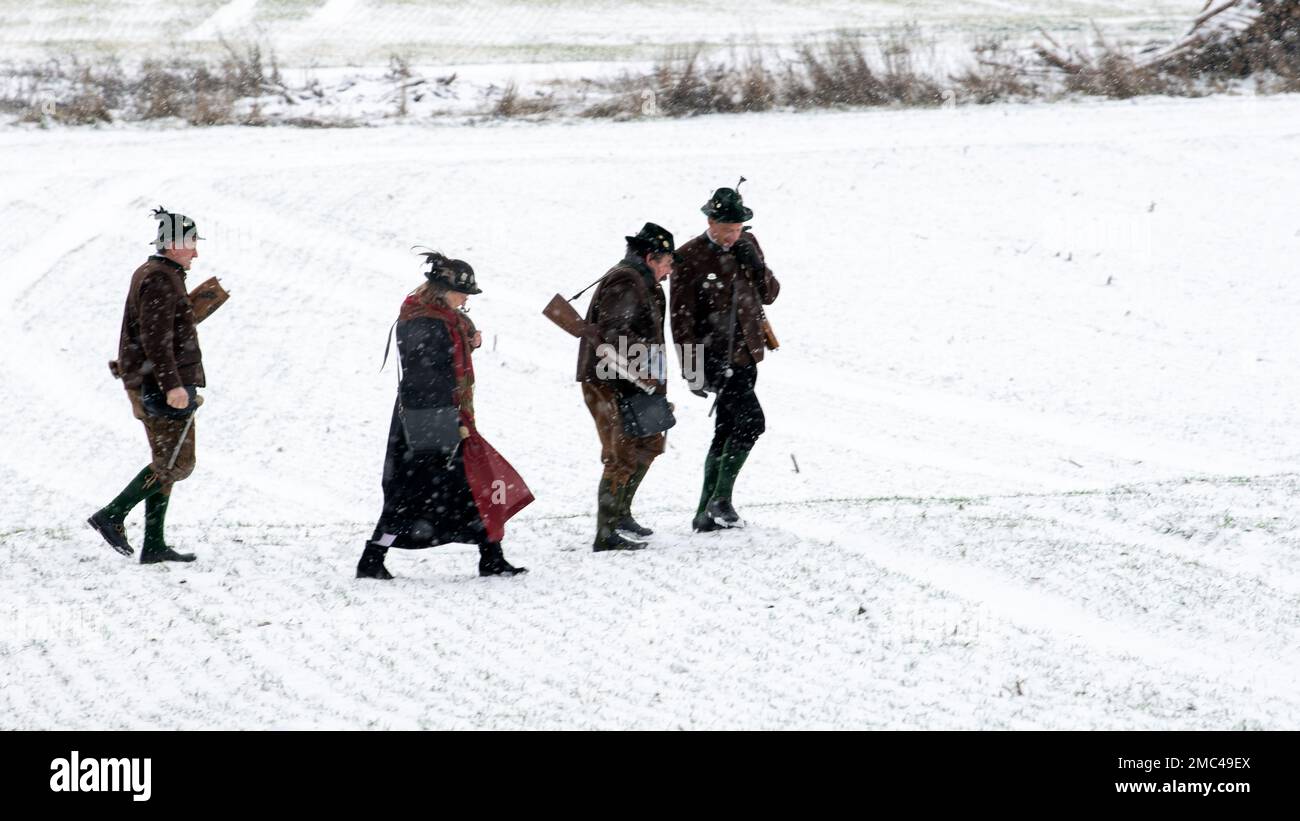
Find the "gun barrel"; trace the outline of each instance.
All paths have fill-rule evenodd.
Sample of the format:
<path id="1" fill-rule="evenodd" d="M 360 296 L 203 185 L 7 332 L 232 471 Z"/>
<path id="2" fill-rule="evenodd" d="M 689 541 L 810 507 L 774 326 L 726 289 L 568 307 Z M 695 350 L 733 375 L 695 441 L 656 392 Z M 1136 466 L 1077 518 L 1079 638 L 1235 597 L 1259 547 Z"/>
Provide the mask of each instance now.
<path id="1" fill-rule="evenodd" d="M 614 347 L 608 343 L 603 343 L 596 347 L 597 354 L 619 377 L 632 383 L 646 393 L 650 394 L 656 392 L 657 386 L 643 381 L 624 357 L 620 355 Z"/>

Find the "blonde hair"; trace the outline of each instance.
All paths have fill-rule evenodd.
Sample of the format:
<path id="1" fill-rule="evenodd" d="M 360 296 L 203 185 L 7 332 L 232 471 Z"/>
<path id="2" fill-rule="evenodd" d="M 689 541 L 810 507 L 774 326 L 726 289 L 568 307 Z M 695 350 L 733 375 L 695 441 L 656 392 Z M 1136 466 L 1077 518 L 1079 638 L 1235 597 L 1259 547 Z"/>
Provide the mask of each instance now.
<path id="1" fill-rule="evenodd" d="M 426 281 L 413 290 L 412 294 L 421 301 L 427 303 L 440 303 L 447 306 L 445 296 L 449 288 L 445 285 L 426 280 Z"/>

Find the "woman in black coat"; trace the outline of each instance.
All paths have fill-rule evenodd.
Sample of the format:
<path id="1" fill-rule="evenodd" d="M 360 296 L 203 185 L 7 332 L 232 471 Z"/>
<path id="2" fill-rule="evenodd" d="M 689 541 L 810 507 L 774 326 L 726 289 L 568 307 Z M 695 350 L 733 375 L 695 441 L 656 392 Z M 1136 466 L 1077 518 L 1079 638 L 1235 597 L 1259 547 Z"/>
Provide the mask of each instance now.
<path id="1" fill-rule="evenodd" d="M 390 547 L 417 549 L 455 542 L 478 544 L 480 552 L 479 573 L 483 576 L 524 573 L 527 569 L 514 567 L 504 559 L 500 541 L 505 521 L 533 499 L 522 479 L 479 435 L 474 422 L 472 350 L 481 344 L 481 337 L 462 309 L 469 295 L 481 293 L 469 263 L 433 253 L 424 255 L 430 264 L 427 281 L 406 298 L 395 327 L 401 380 L 390 426 L 382 483 L 384 500 L 381 516 L 358 564 L 357 578 L 393 579 L 383 562 Z M 406 411 L 458 407 L 460 443 L 452 453 L 417 452 L 409 446 L 401 413 Z"/>

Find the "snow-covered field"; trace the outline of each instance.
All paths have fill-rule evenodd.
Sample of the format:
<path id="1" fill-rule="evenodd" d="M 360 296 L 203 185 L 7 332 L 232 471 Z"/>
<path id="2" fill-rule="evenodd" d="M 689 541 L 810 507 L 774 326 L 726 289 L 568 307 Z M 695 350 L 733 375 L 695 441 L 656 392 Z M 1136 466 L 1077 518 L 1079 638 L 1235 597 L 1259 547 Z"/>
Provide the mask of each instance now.
<path id="1" fill-rule="evenodd" d="M 23 728 L 489 727 L 512 728 L 1300 728 L 1300 357 L 1296 350 L 1300 263 L 1300 98 L 1272 97 L 707 118 L 689 121 L 328 130 L 188 129 L 0 133 L 0 369 L 0 726 Z M 688 532 L 710 425 L 705 403 L 673 385 L 681 421 L 642 490 L 638 516 L 657 530 L 651 549 L 631 556 L 589 553 L 598 466 L 595 434 L 572 377 L 575 343 L 539 315 L 550 294 L 587 285 L 620 254 L 621 237 L 652 219 L 686 237 L 703 227 L 698 204 L 739 175 L 783 294 L 770 313 L 784 346 L 763 365 L 759 386 L 769 425 L 736 489 L 747 530 L 706 536 Z M 354 581 L 353 566 L 380 506 L 379 475 L 396 374 L 377 370 L 400 298 L 421 279 L 410 244 L 425 243 L 473 261 L 485 291 L 471 306 L 488 342 L 477 358 L 480 425 L 532 484 L 539 499 L 508 528 L 506 555 L 533 570 L 519 579 L 477 579 L 471 546 L 392 555 L 393 584 Z M 125 285 L 153 233 L 146 209 L 160 203 L 194 215 L 207 238 L 192 277 L 221 276 L 234 298 L 201 328 L 211 386 L 199 418 L 199 471 L 173 497 L 170 538 L 201 559 L 186 567 L 141 567 L 111 552 L 83 522 L 144 464 L 145 442 L 104 362 L 114 355 Z"/>
<path id="2" fill-rule="evenodd" d="M 1168 37 L 1184 31 L 1204 0 L 796 0 L 713 0 L 707 4 L 683 0 L 475 0 L 192 0 L 182 4 L 161 0 L 0 0 L 0 54 L 35 58 L 70 49 L 83 53 L 140 49 L 164 53 L 171 42 L 183 49 L 214 49 L 219 38 L 265 40 L 291 65 L 383 64 L 395 52 L 424 63 L 593 61 L 658 58 L 666 45 L 701 43 L 715 45 L 783 45 L 803 37 L 826 35 L 837 31 L 874 32 L 909 23 L 965 40 L 977 36 L 1019 36 L 1044 27 L 1057 32 L 1088 32 L 1092 22 L 1121 37 Z"/>
<path id="3" fill-rule="evenodd" d="M 1139 52 L 1165 47 L 1187 32 L 1205 0 L 718 0 L 707 4 L 676 0 L 488 0 L 472 3 L 443 0 L 198 0 L 180 5 L 160 0 L 0 0 L 0 128 L 34 118 L 49 120 L 83 93 L 84 66 L 95 66 L 106 78 L 125 71 L 117 80 L 101 80 L 115 120 L 130 100 L 111 91 L 139 71 L 145 59 L 173 65 L 197 61 L 216 67 L 233 51 L 246 56 L 255 45 L 271 82 L 255 100 L 247 96 L 233 105 L 211 97 L 208 104 L 218 111 L 230 104 L 229 122 L 291 121 L 333 124 L 379 124 L 495 117 L 504 98 L 517 99 L 515 116 L 563 117 L 588 111 L 629 90 L 651 97 L 663 90 L 642 80 L 660 62 L 695 53 L 701 66 L 740 65 L 759 56 L 768 67 L 801 64 L 800 48 L 846 35 L 856 37 L 879 71 L 888 58 L 945 84 L 989 57 L 976 49 L 998 44 L 996 60 L 1014 60 L 1050 36 L 1061 45 L 1089 49 L 1100 31 L 1108 43 Z"/>

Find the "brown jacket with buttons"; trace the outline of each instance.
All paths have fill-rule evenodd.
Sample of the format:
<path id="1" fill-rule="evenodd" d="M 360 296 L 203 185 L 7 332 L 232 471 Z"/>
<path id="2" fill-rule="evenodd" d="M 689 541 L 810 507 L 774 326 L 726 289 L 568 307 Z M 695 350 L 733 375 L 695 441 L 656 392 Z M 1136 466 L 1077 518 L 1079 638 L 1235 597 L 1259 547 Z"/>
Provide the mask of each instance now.
<path id="1" fill-rule="evenodd" d="M 670 282 L 671 307 L 670 312 L 674 345 L 680 352 L 683 345 L 704 345 L 704 369 L 711 384 L 716 387 L 721 373 L 729 365 L 745 366 L 762 361 L 766 349 L 762 323 L 762 306 L 775 302 L 780 290 L 780 283 L 766 263 L 757 238 L 747 231 L 743 236 L 754 245 L 763 270 L 752 270 L 738 264 L 735 256 L 714 243 L 704 234 L 687 241 L 677 251 L 678 258 Z M 736 300 L 736 323 L 734 348 L 727 352 L 733 293 Z"/>
<path id="2" fill-rule="evenodd" d="M 628 353 L 631 366 L 644 366 L 650 350 L 657 350 L 659 356 L 666 356 L 664 322 L 666 299 L 663 289 L 643 262 L 632 253 L 608 271 L 596 288 L 587 311 L 586 322 L 597 330 L 600 340 Z M 576 377 L 580 382 L 608 382 L 621 392 L 629 386 L 617 377 L 602 378 L 594 344 L 589 338 L 580 341 Z M 660 383 L 656 393 L 666 393 L 666 385 L 651 373 L 641 373 L 641 378 Z"/>
<path id="3" fill-rule="evenodd" d="M 121 377 L 127 390 L 140 390 L 147 377 L 154 378 L 163 392 L 187 385 L 206 386 L 195 313 L 185 287 L 185 271 L 178 263 L 158 255 L 152 255 L 133 273 L 125 307 L 115 373 Z"/>

